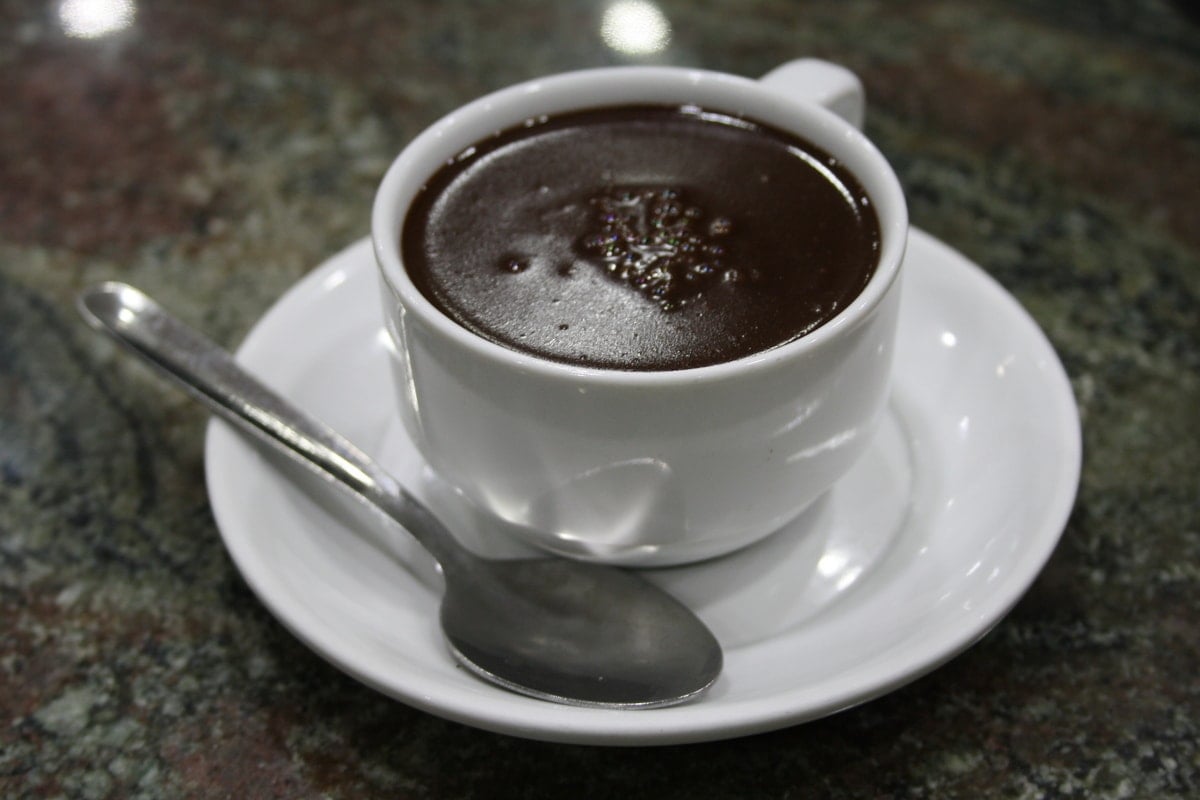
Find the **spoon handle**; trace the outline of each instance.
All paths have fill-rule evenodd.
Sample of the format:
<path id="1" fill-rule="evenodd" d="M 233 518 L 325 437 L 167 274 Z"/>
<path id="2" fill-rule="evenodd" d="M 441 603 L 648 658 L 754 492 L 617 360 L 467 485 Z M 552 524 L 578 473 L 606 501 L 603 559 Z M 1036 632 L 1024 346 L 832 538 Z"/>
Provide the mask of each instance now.
<path id="1" fill-rule="evenodd" d="M 463 548 L 435 516 L 355 445 L 312 416 L 299 409 L 240 367 L 229 353 L 203 335 L 182 323 L 137 289 L 122 283 L 108 282 L 86 289 L 79 297 L 80 310 L 86 320 L 182 386 L 214 413 L 286 454 L 345 485 L 353 493 L 400 523 L 432 554 L 444 570 L 465 567 L 474 557 Z"/>

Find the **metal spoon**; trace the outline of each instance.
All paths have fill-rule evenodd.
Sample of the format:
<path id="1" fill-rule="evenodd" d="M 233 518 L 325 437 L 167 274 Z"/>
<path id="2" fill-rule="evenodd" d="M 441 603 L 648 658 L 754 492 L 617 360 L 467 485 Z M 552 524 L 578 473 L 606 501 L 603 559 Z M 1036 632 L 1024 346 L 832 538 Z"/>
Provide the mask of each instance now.
<path id="1" fill-rule="evenodd" d="M 349 441 L 295 407 L 240 368 L 226 351 L 174 318 L 140 291 L 121 283 L 105 283 L 84 291 L 79 298 L 80 311 L 93 327 L 108 334 L 179 383 L 219 416 L 348 487 L 355 495 L 399 523 L 433 555 L 442 569 L 445 585 L 440 617 L 445 637 L 456 660 L 477 675 L 509 689 L 543 699 L 575 705 L 626 708 L 649 708 L 673 705 L 697 696 L 709 687 L 722 669 L 723 655 L 716 638 L 689 609 L 651 583 L 620 569 L 558 558 L 488 560 L 466 550 L 432 513 Z"/>

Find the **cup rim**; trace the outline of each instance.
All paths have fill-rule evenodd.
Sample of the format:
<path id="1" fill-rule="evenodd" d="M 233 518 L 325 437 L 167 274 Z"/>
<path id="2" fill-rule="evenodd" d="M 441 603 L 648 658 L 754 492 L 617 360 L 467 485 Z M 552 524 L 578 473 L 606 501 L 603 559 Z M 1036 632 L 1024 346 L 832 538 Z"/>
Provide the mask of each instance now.
<path id="1" fill-rule="evenodd" d="M 372 246 L 383 281 L 402 300 L 404 309 L 459 347 L 476 356 L 545 378 L 614 386 L 688 385 L 724 380 L 809 356 L 869 319 L 898 280 L 909 229 L 907 207 L 898 177 L 884 156 L 860 130 L 824 107 L 797 100 L 758 80 L 709 70 L 661 66 L 615 66 L 566 72 L 522 82 L 477 98 L 440 118 L 415 137 L 392 162 L 377 190 L 372 209 Z M 494 343 L 460 325 L 437 307 L 417 289 L 404 268 L 400 254 L 400 227 L 413 197 L 428 178 L 450 158 L 489 135 L 536 116 L 641 102 L 690 104 L 747 117 L 797 133 L 847 163 L 871 197 L 880 224 L 881 248 L 873 276 L 854 300 L 833 317 L 806 335 L 733 360 L 683 369 L 643 370 L 588 366 L 553 360 Z"/>

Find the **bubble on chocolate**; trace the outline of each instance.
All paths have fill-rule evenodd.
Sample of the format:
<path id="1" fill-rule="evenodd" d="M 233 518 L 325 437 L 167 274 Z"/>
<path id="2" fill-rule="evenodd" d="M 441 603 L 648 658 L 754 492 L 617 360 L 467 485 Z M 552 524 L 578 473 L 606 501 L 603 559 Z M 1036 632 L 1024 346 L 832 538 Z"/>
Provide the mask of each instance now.
<path id="1" fill-rule="evenodd" d="M 505 255 L 500 260 L 499 267 L 501 271 L 514 274 L 526 271 L 531 265 L 531 259 L 510 255 Z"/>
<path id="2" fill-rule="evenodd" d="M 717 217 L 710 222 L 708 228 L 709 234 L 715 237 L 726 236 L 730 234 L 733 229 L 733 225 L 732 221 L 724 217 Z"/>
<path id="3" fill-rule="evenodd" d="M 608 275 L 641 293 L 667 311 L 683 307 L 710 288 L 720 284 L 730 270 L 726 263 L 729 257 L 728 237 L 733 230 L 733 222 L 726 216 L 709 216 L 704 209 L 686 200 L 683 190 L 671 187 L 611 187 L 588 199 L 592 210 L 592 226 L 578 241 L 579 250 L 586 260 L 600 265 Z"/>

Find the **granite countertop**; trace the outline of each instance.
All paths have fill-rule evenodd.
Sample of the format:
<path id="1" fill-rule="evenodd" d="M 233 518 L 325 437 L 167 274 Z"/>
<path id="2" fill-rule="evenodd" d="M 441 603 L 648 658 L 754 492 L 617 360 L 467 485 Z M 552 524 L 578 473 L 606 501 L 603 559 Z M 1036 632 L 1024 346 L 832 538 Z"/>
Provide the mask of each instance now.
<path id="1" fill-rule="evenodd" d="M 1200 23 L 1181 1 L 813 3 L 663 0 L 671 40 L 660 53 L 623 54 L 600 35 L 606 2 L 208 3 L 0 2 L 0 796 L 16 798 L 505 797 L 1155 798 L 1200 794 L 1200 257 Z M 754 76 L 801 54 L 841 61 L 861 75 L 869 98 L 867 130 L 894 164 L 908 194 L 913 222 L 968 255 L 1024 304 L 1063 358 L 1082 416 L 1085 455 L 1078 501 L 1054 556 L 1014 611 L 977 645 L 932 673 L 877 700 L 818 721 L 731 741 L 655 748 L 604 748 L 535 742 L 476 730 L 393 702 L 343 675 L 292 637 L 257 601 L 222 548 L 202 479 L 205 413 L 89 332 L 72 309 L 75 292 L 92 281 L 116 277 L 139 286 L 232 347 L 276 298 L 326 257 L 366 235 L 373 189 L 393 155 L 426 124 L 469 98 L 525 78 L 582 66 L 650 62 L 700 66 Z"/>

